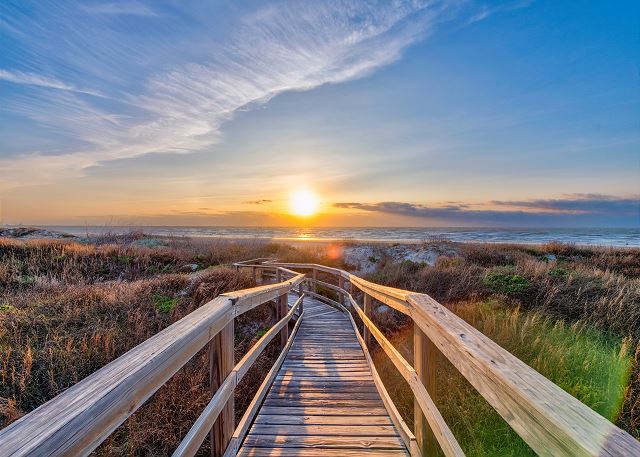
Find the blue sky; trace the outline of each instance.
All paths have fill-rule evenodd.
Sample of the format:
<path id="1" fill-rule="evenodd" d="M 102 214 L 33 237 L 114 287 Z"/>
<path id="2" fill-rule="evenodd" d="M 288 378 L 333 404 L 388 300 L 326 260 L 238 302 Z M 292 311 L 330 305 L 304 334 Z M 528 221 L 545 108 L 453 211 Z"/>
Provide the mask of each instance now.
<path id="1" fill-rule="evenodd" d="M 3 2 L 0 6 L 0 193 L 3 222 L 42 224 L 131 223 L 226 225 L 357 225 L 640 226 L 640 6 L 637 2 L 447 1 L 351 2 L 347 1 L 271 2 Z M 301 222 L 287 213 L 287 203 L 293 189 L 311 188 L 321 200 L 321 214 Z"/>

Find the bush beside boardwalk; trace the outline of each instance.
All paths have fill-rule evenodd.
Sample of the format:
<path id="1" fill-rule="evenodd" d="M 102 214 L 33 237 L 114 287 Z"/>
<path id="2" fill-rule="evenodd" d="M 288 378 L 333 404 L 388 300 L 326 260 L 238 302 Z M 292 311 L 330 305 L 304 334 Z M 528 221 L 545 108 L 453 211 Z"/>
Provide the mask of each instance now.
<path id="1" fill-rule="evenodd" d="M 342 260 L 353 245 L 310 245 L 303 247 L 262 242 L 232 242 L 209 239 L 158 239 L 139 234 L 105 236 L 80 243 L 64 239 L 19 241 L 0 239 L 0 413 L 4 425 L 31 410 L 220 293 L 253 285 L 250 275 L 222 266 L 235 261 L 270 255 L 286 261 L 314 262 L 354 269 Z M 554 381 L 638 437 L 640 385 L 637 344 L 640 333 L 640 250 L 589 248 L 561 245 L 540 246 L 457 244 L 439 242 L 431 246 L 413 246 L 406 249 L 435 249 L 442 253 L 430 265 L 384 255 L 386 247 L 376 247 L 375 266 L 368 279 L 389 285 L 429 293 Z M 169 454 L 189 428 L 208 400 L 206 353 L 200 353 L 98 449 L 103 456 L 133 452 L 160 455 Z M 487 412 L 485 434 L 464 432 L 478 426 L 462 413 L 460 398 L 469 398 L 468 412 L 481 407 L 462 380 L 449 385 L 452 400 L 441 408 L 469 449 L 491 449 L 492 428 L 500 426 Z M 236 326 L 236 356 L 237 360 L 275 320 L 267 304 L 240 318 Z M 241 415 L 277 352 L 271 347 L 236 391 L 237 416 Z M 411 329 L 407 319 L 385 307 L 378 307 L 374 320 L 401 346 Z M 399 391 L 399 405 L 413 405 L 406 392 Z M 393 379 L 392 369 L 387 371 L 388 381 Z M 610 385 L 601 399 L 604 384 Z M 516 439 L 512 451 L 520 450 Z M 563 352 L 566 358 L 551 356 Z"/>

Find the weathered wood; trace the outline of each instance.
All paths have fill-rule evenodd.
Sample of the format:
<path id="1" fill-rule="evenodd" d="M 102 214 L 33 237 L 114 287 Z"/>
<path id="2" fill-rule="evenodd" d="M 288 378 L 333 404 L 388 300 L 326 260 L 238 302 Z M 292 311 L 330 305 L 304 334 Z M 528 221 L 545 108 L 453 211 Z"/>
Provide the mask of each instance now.
<path id="1" fill-rule="evenodd" d="M 363 305 L 365 316 L 371 316 L 372 306 L 372 298 L 368 293 L 364 293 Z M 371 347 L 371 334 L 369 328 L 364 324 L 363 331 L 363 337 L 366 347 L 370 349 Z"/>
<path id="2" fill-rule="evenodd" d="M 278 299 L 278 320 L 282 319 L 286 316 L 287 312 L 287 302 L 288 298 L 287 294 L 282 294 Z M 280 347 L 283 348 L 286 346 L 288 338 L 288 332 L 289 330 L 287 324 L 281 328 L 280 333 Z"/>
<path id="3" fill-rule="evenodd" d="M 345 292 L 343 288 L 330 283 L 324 281 L 311 278 L 306 278 L 305 280 L 306 282 L 314 285 L 315 286 L 323 286 L 323 287 L 334 291 L 340 296 L 342 296 Z M 341 299 L 341 303 L 345 300 Z M 315 293 L 317 293 L 317 290 L 314 290 Z"/>
<path id="4" fill-rule="evenodd" d="M 474 341 L 485 343 L 476 348 L 478 353 L 466 353 L 459 341 L 445 353 L 443 347 L 456 340 L 457 325 L 451 326 L 447 315 L 438 311 L 440 305 L 427 296 L 377 285 L 345 272 L 334 273 L 346 278 L 364 292 L 370 293 L 373 297 L 408 315 L 417 321 L 423 313 L 415 302 L 421 301 L 427 306 L 438 308 L 431 311 L 430 322 L 418 322 L 419 326 L 444 354 L 482 394 L 532 448 L 543 455 L 623 455 L 630 450 L 640 455 L 640 444 L 628 434 L 616 427 L 539 375 L 531 387 L 528 383 L 532 376 L 526 370 L 523 374 L 527 381 L 524 385 L 516 382 L 520 368 L 533 371 L 504 350 L 483 352 L 494 344 L 484 336 L 472 334 L 461 329 L 461 334 L 474 336 Z M 518 369 L 509 371 L 510 376 L 485 364 L 486 360 L 490 364 L 492 359 L 497 366 L 514 364 Z M 544 394 L 532 399 L 531 392 L 539 392 L 539 384 L 544 385 Z M 533 406 L 533 419 L 526 413 Z M 433 333 L 445 332 L 445 338 Z M 476 362 L 473 357 L 480 357 L 483 362 Z M 298 268 L 293 264 L 286 264 L 290 268 Z M 457 340 L 465 340 L 458 335 Z M 442 344 L 436 343 L 437 338 Z"/>
<path id="5" fill-rule="evenodd" d="M 272 339 L 279 333 L 282 328 L 286 326 L 288 322 L 293 316 L 301 303 L 301 299 L 299 299 L 284 317 L 280 320 L 263 335 L 260 339 L 243 357 L 238 363 L 235 368 L 237 375 L 237 383 L 241 380 L 249 369 L 257 359 Z"/>
<path id="6" fill-rule="evenodd" d="M 431 342 L 417 325 L 414 325 L 414 368 L 419 381 L 422 382 L 430 396 L 435 402 L 436 384 L 436 367 L 438 352 L 437 348 Z M 435 436 L 428 424 L 417 400 L 414 400 L 414 432 L 418 446 L 422 455 L 431 457 L 437 455 L 438 449 L 437 441 Z"/>
<path id="7" fill-rule="evenodd" d="M 225 297 L 219 297 L 204 305 L 136 347 L 22 418 L 0 431 L 0 455 L 22 456 L 29 455 L 34 456 L 87 455 L 99 444 L 160 387 L 233 318 L 232 301 Z"/>
<path id="8" fill-rule="evenodd" d="M 256 419 L 255 424 L 282 425 L 339 425 L 346 426 L 354 424 L 363 425 L 392 425 L 390 418 L 386 416 L 354 416 L 304 415 L 300 416 L 294 415 L 271 415 L 261 414 Z"/>
<path id="9" fill-rule="evenodd" d="M 296 416 L 315 415 L 348 416 L 388 416 L 387 410 L 383 406 L 373 407 L 358 406 L 352 407 L 337 407 L 327 408 L 312 406 L 288 406 L 282 407 L 265 405 L 260 410 L 260 414 Z"/>
<path id="10" fill-rule="evenodd" d="M 619 456 L 640 455 L 640 443 L 502 348 L 464 321 L 426 295 L 413 293 L 408 299 L 413 308 L 413 319 L 437 347 L 536 453 L 547 456 Z"/>
<path id="11" fill-rule="evenodd" d="M 414 369 L 402 356 L 368 317 L 360 307 L 354 303 L 353 306 L 356 310 L 361 318 L 365 326 L 369 328 L 373 336 L 395 366 L 408 383 L 414 394 L 415 398 L 427 420 L 443 452 L 447 456 L 461 457 L 465 455 L 463 451 L 429 395 L 425 387 L 418 377 Z"/>
<path id="12" fill-rule="evenodd" d="M 314 448 L 318 456 L 335 447 L 347 449 L 366 448 L 368 454 L 379 455 L 378 451 L 386 450 L 389 445 L 405 454 L 397 431 L 388 415 L 372 377 L 371 371 L 361 347 L 356 340 L 354 330 L 345 312 L 317 313 L 322 309 L 330 309 L 327 303 L 322 303 L 315 299 L 310 299 L 300 329 L 247 436 L 240 452 L 241 456 L 254 446 L 271 450 L 285 448 L 290 449 L 293 455 L 303 449 Z M 316 317 L 310 320 L 306 313 L 315 310 Z M 393 439 L 379 444 L 382 438 Z"/>
<path id="13" fill-rule="evenodd" d="M 269 447 L 314 448 L 320 455 L 326 448 L 356 449 L 367 450 L 369 454 L 376 455 L 370 451 L 382 449 L 381 450 L 397 449 L 404 450 L 404 445 L 398 437 L 388 436 L 370 436 L 364 437 L 342 436 L 308 436 L 286 435 L 259 435 L 249 434 L 245 441 L 245 446 L 250 447 Z"/>
<path id="14" fill-rule="evenodd" d="M 303 283 L 301 282 L 298 287 L 299 287 L 299 293 L 300 301 L 299 310 L 298 314 L 301 315 L 304 311 L 304 290 Z"/>
<path id="15" fill-rule="evenodd" d="M 231 298 L 235 303 L 233 309 L 236 317 L 253 308 L 269 301 L 274 300 L 281 296 L 289 293 L 292 289 L 296 287 L 304 280 L 305 276 L 301 274 L 281 283 L 264 285 L 238 291 L 223 294 L 220 296 Z"/>
<path id="16" fill-rule="evenodd" d="M 272 367 L 265 377 L 253 399 L 247 408 L 238 426 L 234 432 L 231 440 L 223 456 L 228 457 L 236 454 L 240 445 L 245 437 L 247 432 L 271 385 L 276 376 L 283 361 L 285 360 L 287 353 L 293 342 L 299 329 L 304 313 L 296 324 L 293 329 L 289 340 Z"/>
<path id="17" fill-rule="evenodd" d="M 309 291 L 307 294 L 330 305 L 343 312 L 348 312 L 344 307 L 344 306 L 339 303 L 338 302 L 327 297 L 321 295 L 314 292 Z"/>
<path id="18" fill-rule="evenodd" d="M 222 386 L 225 380 L 232 372 L 234 365 L 234 321 L 232 320 L 215 336 L 210 344 L 209 356 L 210 376 L 210 388 L 212 397 L 214 397 L 219 388 Z M 210 432 L 211 448 L 211 453 L 212 457 L 218 457 L 222 456 L 231 438 L 234 428 L 234 403 L 232 395 L 220 412 Z"/>
<path id="19" fill-rule="evenodd" d="M 247 448 L 237 455 L 245 457 L 318 457 L 318 449 L 309 448 Z M 362 457 L 363 453 L 363 449 L 354 449 L 336 448 L 338 449 L 322 448 L 322 457 Z M 406 451 L 398 449 L 393 450 L 389 449 L 379 449 L 375 451 L 375 457 L 395 457 L 406 456 Z"/>
<path id="20" fill-rule="evenodd" d="M 409 451 L 412 457 L 417 457 L 421 455 L 420 449 L 419 449 L 414 435 L 409 428 L 394 404 L 379 375 L 371 357 L 363 337 L 359 334 L 358 329 L 352 316 L 348 314 L 352 327 L 361 346 L 368 364 L 370 366 L 375 386 L 379 393 L 389 415 L 399 433 L 402 440 Z M 350 295 L 347 296 L 352 306 L 355 302 L 354 298 Z"/>
<path id="21" fill-rule="evenodd" d="M 535 451 L 542 455 L 579 456 L 607 456 L 640 455 L 640 443 L 527 366 L 427 296 L 375 284 L 338 269 L 315 264 L 286 264 L 256 260 L 233 264 L 238 268 L 251 268 L 255 272 L 269 269 L 283 281 L 223 295 L 195 311 L 0 432 L 0 455 L 87 455 L 215 335 L 235 317 L 250 309 L 301 288 L 305 276 L 288 268 L 310 271 L 317 281 L 317 271 L 333 275 L 342 288 L 348 280 L 351 293 L 357 290 L 412 317 L 416 325 L 471 383 Z M 349 342 L 343 305 L 333 300 L 309 292 L 340 311 L 326 311 L 312 299 L 307 306 L 313 322 L 300 327 L 300 337 L 310 338 L 305 344 L 293 345 L 293 337 L 286 342 L 291 350 L 282 373 L 273 372 L 274 396 L 263 405 L 259 413 L 284 418 L 295 417 L 295 423 L 260 423 L 266 426 L 297 426 L 312 433 L 327 429 L 336 434 L 342 420 L 334 417 L 362 418 L 386 418 L 388 410 L 401 438 L 413 454 L 418 445 L 393 417 L 394 406 L 383 394 L 380 401 L 373 398 L 371 386 L 380 382 L 361 370 L 357 346 Z M 362 450 L 404 454 L 404 446 L 397 437 L 376 436 L 350 437 L 317 434 L 285 436 L 256 433 L 249 436 L 245 444 L 254 443 L 260 447 L 243 446 L 243 455 L 314 455 L 320 449 L 324 455 L 356 456 Z M 408 382 L 438 441 L 447 455 L 460 455 L 446 435 L 447 429 L 429 394 L 430 370 L 422 371 L 430 349 L 417 354 L 416 370 L 403 359 L 355 303 L 356 310 L 368 329 Z M 209 427 L 222 404 L 229 401 L 239 373 L 234 371 L 226 377 L 192 430 L 200 434 Z M 317 423 L 305 422 L 307 416 L 321 417 Z M 197 438 L 183 443 L 192 451 Z M 383 441 L 388 438 L 396 440 L 390 449 Z M 340 301 L 351 296 L 334 286 L 341 295 Z M 357 340 L 366 347 L 356 328 Z M 261 400 L 253 405 L 257 412 Z M 274 429 L 262 428 L 265 433 Z"/>
<path id="22" fill-rule="evenodd" d="M 196 421 L 188 433 L 174 452 L 171 457 L 190 457 L 196 454 L 206 436 L 211 430 L 217 418 L 222 410 L 232 397 L 237 382 L 235 372 L 232 372 L 227 378 L 217 391 L 203 412 Z"/>
<path id="23" fill-rule="evenodd" d="M 360 436 L 372 437 L 373 436 L 390 436 L 397 437 L 397 433 L 392 425 L 362 425 L 353 423 L 336 425 L 330 424 L 307 424 L 299 425 L 295 424 L 279 425 L 264 424 L 259 422 L 252 427 L 251 433 L 255 435 L 286 435 L 313 436 L 317 435 L 326 436 L 343 436 L 348 427 L 349 436 L 355 437 Z"/>

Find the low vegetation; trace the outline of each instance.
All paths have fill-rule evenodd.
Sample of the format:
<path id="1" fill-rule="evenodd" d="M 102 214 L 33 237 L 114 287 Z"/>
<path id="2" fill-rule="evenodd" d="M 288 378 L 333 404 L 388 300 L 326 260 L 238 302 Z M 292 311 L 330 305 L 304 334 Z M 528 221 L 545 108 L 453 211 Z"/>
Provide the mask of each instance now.
<path id="1" fill-rule="evenodd" d="M 511 308 L 496 300 L 489 300 L 484 302 L 464 302 L 453 306 L 452 310 L 496 342 L 587 405 L 610 420 L 615 421 L 619 418 L 630 376 L 633 360 L 628 341 L 609 337 L 578 322 L 571 325 L 536 312 L 529 312 Z M 535 455 L 519 437 L 448 361 L 443 358 L 438 361 L 438 379 L 436 403 L 468 456 L 504 455 L 513 456 Z M 391 395 L 409 424 L 413 424 L 413 402 L 409 388 L 383 352 L 377 351 L 373 359 L 383 375 Z M 408 326 L 393 335 L 392 341 L 409 361 L 413 358 L 413 327 Z"/>
<path id="2" fill-rule="evenodd" d="M 456 312 L 481 331 L 578 398 L 638 438 L 640 434 L 640 249 L 586 248 L 568 245 L 552 244 L 537 247 L 516 245 L 451 244 L 448 251 L 456 254 L 440 256 L 433 267 L 405 261 L 379 260 L 380 268 L 367 278 L 387 285 L 426 293 Z M 442 384 L 445 391 L 443 408 L 472 455 L 494 455 L 492 443 L 515 442 L 513 452 L 499 455 L 521 455 L 521 441 L 489 407 L 482 414 L 475 414 L 478 406 L 467 402 L 484 402 L 463 379 Z M 410 352 L 412 325 L 410 319 L 381 305 L 374 319 L 399 346 Z M 398 391 L 397 398 L 410 398 L 408 387 L 404 386 Z M 412 422 L 412 402 L 404 401 L 407 418 Z M 395 379 L 394 369 L 385 369 L 385 375 Z M 485 430 L 485 437 L 480 439 L 482 433 L 474 430 Z M 456 378 L 451 371 L 446 379 Z M 396 380 L 386 384 L 396 386 Z M 378 361 L 385 357 L 377 354 Z"/>
<path id="3" fill-rule="evenodd" d="M 83 244 L 68 240 L 33 240 L 25 242 L 0 239 L 0 427 L 12 422 L 223 292 L 254 286 L 251 275 L 223 265 L 230 262 L 271 255 L 294 261 L 330 261 L 314 250 L 299 251 L 287 246 L 264 243 L 228 243 L 211 240 L 162 240 L 152 243 L 140 237 L 129 236 Z M 97 450 L 98 455 L 169 455 L 209 401 L 207 353 L 203 349 Z M 277 319 L 267 303 L 241 316 L 236 320 L 235 355 L 237 362 Z M 240 418 L 278 353 L 277 345 L 270 345 L 236 389 L 236 420 Z M 199 454 L 208 455 L 208 438 Z"/>
<path id="4" fill-rule="evenodd" d="M 125 236 L 109 235 L 80 242 L 68 239 L 18 241 L 0 238 L 0 426 L 7 425 L 221 293 L 254 285 L 252 276 L 228 267 L 234 261 L 273 256 L 286 261 L 313 262 L 350 268 L 342 264 L 339 245 L 298 248 L 283 244 L 252 242 L 235 243 L 211 239 L 153 238 L 134 233 Z M 540 246 L 457 244 L 439 242 L 447 247 L 432 265 L 375 254 L 375 270 L 367 279 L 396 287 L 428 293 L 510 351 L 601 414 L 640 438 L 640 249 L 587 248 L 555 244 Z M 96 451 L 99 455 L 167 455 L 173 450 L 208 401 L 207 354 L 202 350 Z M 469 455 L 526 455 L 530 450 L 446 360 L 440 360 L 438 405 Z M 275 323 L 275 315 L 268 303 L 240 317 L 236 323 L 236 361 Z M 409 319 L 386 307 L 378 305 L 373 319 L 411 360 L 412 325 Z M 277 355 L 277 346 L 270 346 L 236 390 L 237 420 Z M 407 387 L 379 352 L 374 357 L 403 415 L 412 423 L 413 401 Z M 207 455 L 209 444 L 205 442 L 200 455 Z"/>

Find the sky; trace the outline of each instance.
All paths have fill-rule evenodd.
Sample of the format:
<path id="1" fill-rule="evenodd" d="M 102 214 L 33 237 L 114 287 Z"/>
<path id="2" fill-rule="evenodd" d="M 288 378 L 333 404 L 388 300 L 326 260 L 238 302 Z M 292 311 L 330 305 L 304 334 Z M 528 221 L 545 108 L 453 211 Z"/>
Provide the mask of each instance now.
<path id="1" fill-rule="evenodd" d="M 0 3 L 0 223 L 40 225 L 208 225 L 604 227 L 640 227 L 640 2 L 510 0 L 276 1 L 4 1 Z M 290 201 L 303 190 L 318 199 L 317 213 L 304 217 L 292 214 Z"/>

